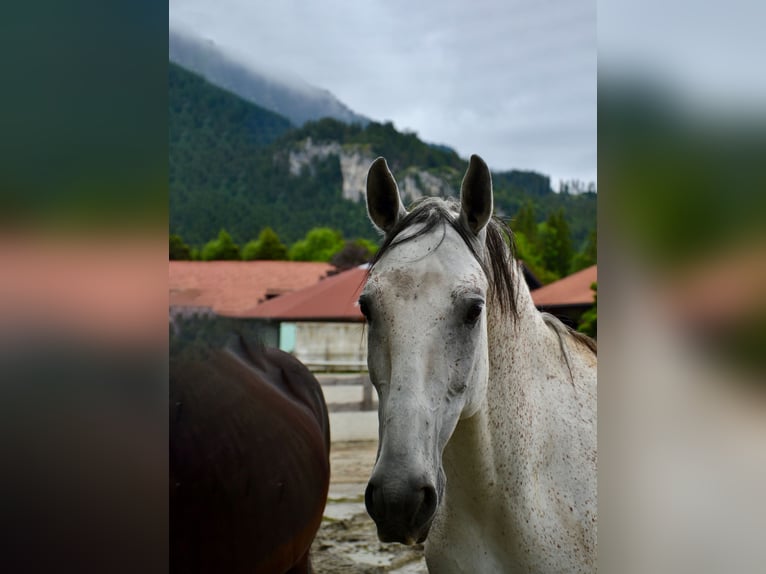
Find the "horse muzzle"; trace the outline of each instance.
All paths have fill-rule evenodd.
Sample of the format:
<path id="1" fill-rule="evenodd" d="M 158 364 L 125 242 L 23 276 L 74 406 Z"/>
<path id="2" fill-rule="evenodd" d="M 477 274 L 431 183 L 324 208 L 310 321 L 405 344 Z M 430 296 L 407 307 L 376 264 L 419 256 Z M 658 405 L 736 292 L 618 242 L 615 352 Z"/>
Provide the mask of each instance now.
<path id="1" fill-rule="evenodd" d="M 422 542 L 426 539 L 438 505 L 437 489 L 426 479 L 392 479 L 384 480 L 373 476 L 369 482 L 365 494 L 365 500 L 367 511 L 376 524 L 380 542 L 397 542 L 408 545 Z"/>

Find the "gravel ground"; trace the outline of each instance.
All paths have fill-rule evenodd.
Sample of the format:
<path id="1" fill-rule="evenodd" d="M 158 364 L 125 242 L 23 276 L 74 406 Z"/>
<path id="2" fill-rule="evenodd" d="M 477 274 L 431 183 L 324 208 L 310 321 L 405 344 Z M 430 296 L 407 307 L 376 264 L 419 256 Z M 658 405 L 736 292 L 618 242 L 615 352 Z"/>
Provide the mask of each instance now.
<path id="1" fill-rule="evenodd" d="M 371 574 L 375 573 L 426 574 L 422 544 L 410 547 L 399 544 L 383 544 L 378 541 L 374 523 L 367 514 L 364 505 L 364 490 L 375 460 L 377 445 L 375 441 L 333 443 L 331 449 L 331 466 L 332 472 L 330 490 L 324 520 L 312 547 L 312 562 L 316 574 Z"/>

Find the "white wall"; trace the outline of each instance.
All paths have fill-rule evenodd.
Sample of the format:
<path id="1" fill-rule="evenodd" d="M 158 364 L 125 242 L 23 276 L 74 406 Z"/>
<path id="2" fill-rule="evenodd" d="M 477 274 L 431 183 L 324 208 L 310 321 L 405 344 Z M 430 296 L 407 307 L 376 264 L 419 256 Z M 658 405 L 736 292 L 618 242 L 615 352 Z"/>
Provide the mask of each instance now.
<path id="1" fill-rule="evenodd" d="M 366 370 L 367 342 L 367 332 L 363 323 L 295 322 L 295 340 L 294 355 L 312 369 L 317 370 Z"/>

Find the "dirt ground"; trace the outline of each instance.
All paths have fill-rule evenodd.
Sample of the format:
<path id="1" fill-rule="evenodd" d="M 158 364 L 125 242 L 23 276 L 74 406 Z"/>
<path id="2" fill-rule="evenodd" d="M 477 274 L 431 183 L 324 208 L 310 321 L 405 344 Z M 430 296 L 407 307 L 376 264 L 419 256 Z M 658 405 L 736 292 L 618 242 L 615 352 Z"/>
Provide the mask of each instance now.
<path id="1" fill-rule="evenodd" d="M 312 562 L 316 574 L 371 574 L 375 573 L 426 574 L 422 545 L 410 547 L 399 544 L 383 544 L 378 541 L 374 523 L 367 514 L 364 505 L 364 490 L 375 460 L 377 446 L 376 441 L 334 443 L 331 448 L 331 485 L 324 519 L 312 547 Z"/>

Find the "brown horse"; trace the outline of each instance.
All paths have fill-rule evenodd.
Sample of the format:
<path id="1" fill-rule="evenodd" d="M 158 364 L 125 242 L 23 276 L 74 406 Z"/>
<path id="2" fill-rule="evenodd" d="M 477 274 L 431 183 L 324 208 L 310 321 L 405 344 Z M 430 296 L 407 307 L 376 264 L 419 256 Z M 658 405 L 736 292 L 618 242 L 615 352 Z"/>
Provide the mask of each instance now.
<path id="1" fill-rule="evenodd" d="M 242 338 L 228 348 L 188 345 L 170 359 L 170 536 L 171 572 L 252 573 L 311 573 L 309 550 L 321 522 L 329 485 L 329 423 L 326 405 L 318 382 L 302 363 L 279 350 L 248 346 Z"/>

